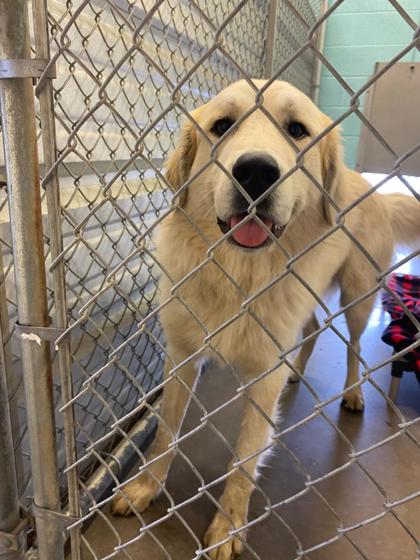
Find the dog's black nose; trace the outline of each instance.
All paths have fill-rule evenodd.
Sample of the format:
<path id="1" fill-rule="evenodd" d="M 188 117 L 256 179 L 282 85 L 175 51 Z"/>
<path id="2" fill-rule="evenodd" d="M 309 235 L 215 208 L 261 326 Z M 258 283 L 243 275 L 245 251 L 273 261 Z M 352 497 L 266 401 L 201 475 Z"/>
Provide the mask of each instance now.
<path id="1" fill-rule="evenodd" d="M 280 170 L 274 158 L 267 154 L 262 154 L 251 153 L 240 156 L 233 166 L 232 172 L 233 176 L 250 196 L 252 200 L 256 200 L 260 196 L 272 185 L 280 178 Z"/>

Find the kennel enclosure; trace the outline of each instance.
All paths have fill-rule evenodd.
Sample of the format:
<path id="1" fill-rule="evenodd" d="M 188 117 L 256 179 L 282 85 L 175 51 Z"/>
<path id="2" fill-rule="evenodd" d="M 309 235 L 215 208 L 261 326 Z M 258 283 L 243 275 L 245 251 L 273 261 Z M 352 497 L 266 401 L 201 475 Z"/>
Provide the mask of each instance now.
<path id="1" fill-rule="evenodd" d="M 188 111 L 205 102 L 226 85 L 238 79 L 257 77 L 286 79 L 318 101 L 323 68 L 341 87 L 350 101 L 333 122 L 344 126 L 347 117 L 357 118 L 389 155 L 393 163 L 387 174 L 399 179 L 418 205 L 418 193 L 404 174 L 404 161 L 418 157 L 419 144 L 397 153 L 360 109 L 360 99 L 393 67 L 418 52 L 418 24 L 411 9 L 394 0 L 384 3 L 405 25 L 411 38 L 354 90 L 327 57 L 324 47 L 327 25 L 346 2 L 322 2 L 313 0 L 213 1 L 49 0 L 0 0 L 0 101 L 4 163 L 1 167 L 0 238 L 2 246 L 0 300 L 1 329 L 0 378 L 0 456 L 4 474 L 0 486 L 0 555 L 7 559 L 92 558 L 131 557 L 126 543 L 102 509 L 136 462 L 144 462 L 144 453 L 153 435 L 159 412 L 165 346 L 156 304 L 157 282 L 162 271 L 153 252 L 153 232 L 173 208 L 171 192 L 163 174 L 164 163 Z M 383 497 L 384 507 L 369 519 L 359 519 L 359 526 L 368 526 L 385 515 L 393 516 L 416 547 L 416 534 L 398 508 L 419 498 L 418 490 L 391 500 L 359 458 L 388 442 L 380 439 L 372 446 L 356 450 L 351 441 L 348 461 L 316 477 L 306 474 L 307 485 L 300 492 L 321 494 L 316 485 L 356 463 L 370 477 Z M 407 419 L 376 382 L 374 372 L 393 361 L 391 356 L 369 367 L 358 355 L 364 374 L 361 383 L 374 385 L 396 416 L 399 425 L 391 438 L 406 437 L 418 450 L 417 419 Z M 351 537 L 357 526 L 347 528 L 337 515 L 337 534 L 306 547 L 289 527 L 296 544 L 296 558 L 311 558 L 311 551 L 322 550 L 337 539 L 347 539 L 358 558 L 369 558 Z M 115 534 L 116 547 L 105 555 L 94 551 L 84 529 L 99 519 Z M 287 430 L 297 429 L 313 415 L 331 423 L 325 408 L 341 394 L 317 401 L 312 414 Z M 159 520 L 143 522 L 142 531 L 155 541 L 162 558 L 172 558 L 164 542 L 152 533 Z M 322 330 L 333 329 L 347 346 L 350 342 L 332 322 L 343 313 L 341 309 L 327 313 Z M 386 288 L 386 278 L 401 262 L 378 274 L 377 292 Z M 208 558 L 192 528 L 187 528 L 197 542 L 197 558 Z M 274 505 L 269 513 L 286 523 Z M 336 437 L 349 440 L 339 427 L 335 426 Z M 419 252 L 412 250 L 402 262 L 413 260 Z M 260 557 L 249 545 L 250 558 Z M 283 501 L 299 500 L 299 492 Z M 182 518 L 176 507 L 172 515 Z"/>

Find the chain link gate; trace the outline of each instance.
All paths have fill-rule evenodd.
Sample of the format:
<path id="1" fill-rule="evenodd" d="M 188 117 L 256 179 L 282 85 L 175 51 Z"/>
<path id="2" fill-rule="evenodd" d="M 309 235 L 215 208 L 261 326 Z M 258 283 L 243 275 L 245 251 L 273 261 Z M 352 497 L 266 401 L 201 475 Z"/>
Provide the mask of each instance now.
<path id="1" fill-rule="evenodd" d="M 148 537 L 156 558 L 175 558 L 161 527 L 170 517 L 182 524 L 196 551 L 194 558 L 210 558 L 190 517 L 183 517 L 182 508 L 204 496 L 217 505 L 211 489 L 226 476 L 207 483 L 180 445 L 207 426 L 234 452 L 213 420 L 218 408 L 210 412 L 194 397 L 203 416 L 174 444 L 200 489 L 183 502 L 176 503 L 164 489 L 170 508 L 151 518 L 137 514 L 140 531 L 128 536 L 107 512 L 113 490 L 121 488 L 135 464 L 148 465 L 143 453 L 153 437 L 159 413 L 165 345 L 158 319 L 157 280 L 162 271 L 154 255 L 152 234 L 165 217 L 175 210 L 170 189 L 161 172 L 182 120 L 189 111 L 207 101 L 224 86 L 240 78 L 269 77 L 289 80 L 311 97 L 318 96 L 320 64 L 324 64 L 352 98 L 348 110 L 333 125 L 355 113 L 387 150 L 392 150 L 359 109 L 360 96 L 419 42 L 415 23 L 397 1 L 388 2 L 413 29 L 413 41 L 357 91 L 353 91 L 322 53 L 322 25 L 343 1 L 329 5 L 313 0 L 259 2 L 87 0 L 72 2 L 31 0 L 28 23 L 25 19 L 26 2 L 20 0 L 12 6 L 0 1 L 0 13 L 11 29 L 22 29 L 22 35 L 1 34 L 0 59 L 23 62 L 0 67 L 0 84 L 6 164 L 2 181 L 6 184 L 1 203 L 3 260 L 0 299 L 3 355 L 0 359 L 0 403 L 10 402 L 1 409 L 6 427 L 0 445 L 3 460 L 9 457 L 12 431 L 16 461 L 5 464 L 6 487 L 0 483 L 0 554 L 8 559 L 23 558 L 27 528 L 26 512 L 19 513 L 17 494 L 36 520 L 36 545 L 27 557 L 65 558 L 61 532 L 70 537 L 69 559 L 138 558 L 129 548 Z M 385 516 L 393 516 L 416 548 L 416 534 L 400 508 L 419 497 L 418 485 L 412 493 L 392 498 L 362 460 L 395 438 L 406 438 L 418 450 L 417 419 L 407 420 L 378 384 L 373 374 L 396 357 L 385 357 L 370 367 L 356 351 L 365 375 L 360 383 L 373 386 L 393 410 L 398 427 L 392 435 L 360 448 L 330 417 L 328 406 L 342 397 L 342 392 L 323 398 L 304 380 L 315 401 L 311 412 L 297 422 L 275 432 L 275 439 L 304 478 L 302 487 L 273 504 L 267 495 L 264 513 L 249 523 L 250 528 L 272 516 L 295 543 L 291 558 L 329 558 L 327 548 L 344 539 L 356 557 L 372 560 L 353 536 L 359 528 L 370 527 Z M 382 498 L 382 508 L 349 526 L 322 492 L 324 482 L 355 466 L 368 477 Z M 348 447 L 347 461 L 315 476 L 286 442 L 289 434 L 316 418 L 329 424 L 332 436 Z M 308 546 L 282 512 L 287 505 L 305 498 L 313 494 L 335 519 L 336 533 Z M 346 310 L 333 311 L 320 299 L 325 315 L 322 331 L 332 330 L 347 347 L 351 342 L 334 323 Z M 98 525 L 113 535 L 114 546 L 98 553 L 88 531 Z M 33 177 L 38 165 L 34 155 L 35 129 L 30 128 L 36 114 L 42 198 L 37 203 Z M 408 180 L 401 176 L 400 165 L 419 148 L 419 144 L 403 155 L 394 154 L 395 166 L 391 171 L 418 198 Z M 386 288 L 386 278 L 401 262 L 379 271 L 374 293 Z M 283 351 L 280 359 L 292 366 L 290 356 L 303 342 Z M 244 543 L 247 558 L 264 558 L 250 544 Z M 222 411 L 235 404 L 237 394 L 218 405 Z M 345 207 L 337 217 L 337 228 L 346 229 L 341 218 L 351 209 Z M 32 57 L 24 39 L 26 26 L 32 38 Z M 31 79 L 35 79 L 35 113 L 31 108 Z M 32 241 L 38 261 L 28 249 L 27 239 Z M 417 250 L 404 257 L 404 263 L 417 256 Z M 34 496 L 31 508 L 22 498 Z M 57 452 L 51 447 L 55 428 Z M 43 272 L 42 246 L 47 273 Z M 39 62 L 23 64 L 31 57 Z M 27 396 L 23 399 L 23 375 Z M 5 399 L 6 378 L 9 398 Z"/>

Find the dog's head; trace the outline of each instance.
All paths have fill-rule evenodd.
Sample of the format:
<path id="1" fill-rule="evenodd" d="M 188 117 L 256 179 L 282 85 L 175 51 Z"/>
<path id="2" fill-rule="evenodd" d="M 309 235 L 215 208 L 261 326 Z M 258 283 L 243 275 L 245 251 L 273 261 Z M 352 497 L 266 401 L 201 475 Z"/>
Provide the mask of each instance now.
<path id="1" fill-rule="evenodd" d="M 325 131 L 331 122 L 313 103 L 307 96 L 286 82 L 273 82 L 263 93 L 260 101 L 256 92 L 265 85 L 265 81 L 255 80 L 256 90 L 246 81 L 236 82 L 221 92 L 212 100 L 192 113 L 183 128 L 180 141 L 167 163 L 167 177 L 172 189 L 178 192 L 177 203 L 191 213 L 192 219 L 205 219 L 220 228 L 219 235 L 230 232 L 229 243 L 253 251 L 269 246 L 273 237 L 280 237 L 289 223 L 302 209 L 310 207 L 329 223 L 333 221 L 333 210 L 327 197 L 334 198 L 340 175 L 341 153 L 338 131 L 335 127 L 304 153 L 303 158 L 297 157 L 313 139 Z M 188 189 L 182 186 L 188 181 Z M 314 180 L 323 191 L 315 186 Z"/>

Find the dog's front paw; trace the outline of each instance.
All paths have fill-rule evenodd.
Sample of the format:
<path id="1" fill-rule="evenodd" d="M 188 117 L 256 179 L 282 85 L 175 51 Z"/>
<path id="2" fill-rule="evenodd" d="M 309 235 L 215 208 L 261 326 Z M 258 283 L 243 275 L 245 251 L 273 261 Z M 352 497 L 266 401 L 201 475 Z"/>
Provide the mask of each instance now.
<path id="1" fill-rule="evenodd" d="M 362 392 L 360 387 L 356 387 L 348 391 L 344 395 L 342 401 L 342 406 L 345 408 L 354 412 L 362 412 L 364 409 L 364 401 Z"/>
<path id="2" fill-rule="evenodd" d="M 114 515 L 127 516 L 136 513 L 141 513 L 149 507 L 150 503 L 160 490 L 160 485 L 152 476 L 147 473 L 143 473 L 138 479 L 133 481 L 122 487 L 115 496 L 112 502 L 111 510 Z"/>
<path id="3" fill-rule="evenodd" d="M 207 553 L 208 557 L 212 560 L 230 560 L 241 553 L 243 549 L 243 543 L 240 538 L 230 535 L 231 531 L 245 525 L 246 521 L 235 517 L 233 513 L 232 517 L 233 525 L 222 512 L 217 512 L 205 535 L 203 542 L 206 547 L 210 547 L 219 544 L 221 545 L 214 548 Z M 242 539 L 245 539 L 245 531 L 240 533 Z"/>

